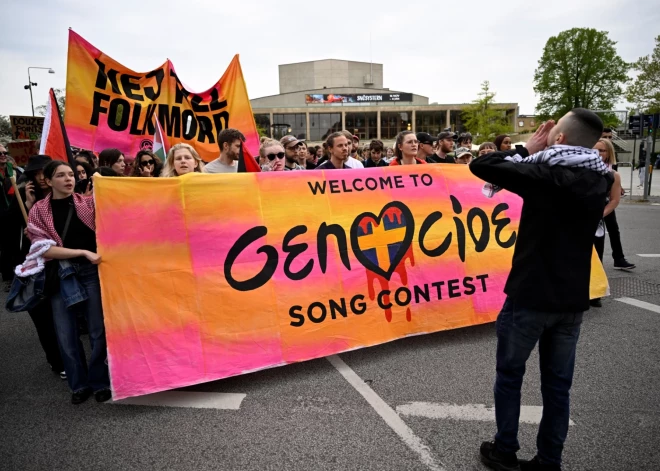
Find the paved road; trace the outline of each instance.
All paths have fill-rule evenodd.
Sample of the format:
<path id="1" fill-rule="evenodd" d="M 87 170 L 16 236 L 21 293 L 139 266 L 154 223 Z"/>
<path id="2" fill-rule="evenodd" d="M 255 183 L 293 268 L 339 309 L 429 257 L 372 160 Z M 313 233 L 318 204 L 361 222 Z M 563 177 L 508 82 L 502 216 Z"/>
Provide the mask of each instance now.
<path id="1" fill-rule="evenodd" d="M 318 470 L 429 470 L 483 470 L 476 455 L 480 441 L 491 437 L 495 430 L 494 422 L 467 419 L 466 413 L 451 419 L 409 415 L 413 403 L 491 406 L 496 338 L 493 324 L 416 337 L 339 355 L 338 360 L 321 359 L 191 387 L 184 391 L 235 393 L 246 394 L 237 410 L 98 404 L 92 400 L 80 406 L 71 406 L 66 384 L 51 374 L 43 359 L 28 316 L 2 313 L 0 323 L 0 468 L 8 470 L 83 469 L 126 470 L 138 469 Z M 623 204 L 617 212 L 627 256 L 639 266 L 632 274 L 614 271 L 608 250 L 605 264 L 614 294 L 601 309 L 590 311 L 585 317 L 578 353 L 572 398 L 571 425 L 565 453 L 565 470 L 657 470 L 660 459 L 660 406 L 658 402 L 660 386 L 660 313 L 613 300 L 625 296 L 660 306 L 660 287 L 645 281 L 660 281 L 660 258 L 642 258 L 635 254 L 660 254 L 660 206 Z M 523 392 L 523 405 L 541 406 L 536 353 L 530 361 Z M 533 455 L 537 425 L 521 424 L 521 456 Z M 344 375 L 357 374 L 371 404 L 335 367 L 345 362 Z"/>

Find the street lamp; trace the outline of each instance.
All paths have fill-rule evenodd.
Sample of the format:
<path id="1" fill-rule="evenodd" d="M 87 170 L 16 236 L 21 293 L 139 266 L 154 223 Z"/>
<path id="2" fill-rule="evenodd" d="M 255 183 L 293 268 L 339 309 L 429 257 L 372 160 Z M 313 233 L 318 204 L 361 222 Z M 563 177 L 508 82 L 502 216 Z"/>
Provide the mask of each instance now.
<path id="1" fill-rule="evenodd" d="M 30 69 L 41 69 L 48 70 L 49 75 L 50 74 L 54 74 L 55 72 L 52 68 L 46 67 L 28 67 L 28 78 L 29 80 L 28 85 L 24 85 L 24 89 L 29 89 L 30 93 L 32 112 L 32 116 L 35 116 L 34 109 L 33 101 L 32 88 L 33 86 L 37 86 L 37 83 L 31 81 L 30 74 Z"/>

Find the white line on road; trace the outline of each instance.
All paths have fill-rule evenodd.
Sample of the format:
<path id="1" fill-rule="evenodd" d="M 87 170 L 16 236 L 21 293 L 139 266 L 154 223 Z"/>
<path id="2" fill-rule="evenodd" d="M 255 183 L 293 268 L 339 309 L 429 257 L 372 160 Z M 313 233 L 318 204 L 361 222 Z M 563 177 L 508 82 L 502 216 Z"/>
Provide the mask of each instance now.
<path id="1" fill-rule="evenodd" d="M 428 447 L 414 433 L 391 407 L 377 394 L 337 355 L 333 355 L 326 358 L 332 364 L 347 381 L 352 386 L 360 393 L 369 404 L 394 431 L 404 442 L 408 447 L 420 456 L 422 462 L 430 469 L 436 471 L 444 471 L 444 465 L 433 457 Z"/>
<path id="2" fill-rule="evenodd" d="M 494 407 L 488 407 L 482 404 L 473 404 L 461 405 L 442 403 L 416 402 L 411 402 L 397 407 L 396 410 L 399 414 L 406 416 L 424 417 L 434 419 L 450 419 L 472 421 L 495 421 L 495 411 Z M 539 424 L 541 420 L 543 407 L 538 406 L 521 406 L 519 421 L 522 423 Z M 569 425 L 576 425 L 573 421 L 569 419 Z"/>
<path id="3" fill-rule="evenodd" d="M 123 405 L 157 406 L 172 407 L 195 408 L 220 409 L 238 410 L 246 394 L 234 393 L 199 392 L 185 391 L 166 391 L 148 395 L 133 397 L 116 401 L 109 401 L 108 404 Z"/>
<path id="4" fill-rule="evenodd" d="M 660 314 L 660 306 L 650 303 L 631 298 L 624 297 L 622 298 L 618 298 L 614 300 L 624 303 L 644 309 Z"/>
<path id="5" fill-rule="evenodd" d="M 637 254 L 637 256 L 641 257 L 650 258 L 660 258 L 660 254 Z"/>

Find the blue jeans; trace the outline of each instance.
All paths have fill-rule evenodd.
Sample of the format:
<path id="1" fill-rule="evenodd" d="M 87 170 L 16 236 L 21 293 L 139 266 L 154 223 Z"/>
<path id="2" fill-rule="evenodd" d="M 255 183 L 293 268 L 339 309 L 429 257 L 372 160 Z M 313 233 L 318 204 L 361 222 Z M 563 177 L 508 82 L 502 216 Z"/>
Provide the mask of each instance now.
<path id="1" fill-rule="evenodd" d="M 79 392 L 90 387 L 94 392 L 110 388 L 107 360 L 107 351 L 98 271 L 98 267 L 89 263 L 75 264 L 78 280 L 87 293 L 88 299 L 67 308 L 59 291 L 51 297 L 54 324 L 61 354 L 69 386 L 73 392 Z M 82 343 L 79 338 L 77 319 L 78 311 L 83 314 L 87 322 L 91 347 L 91 357 L 88 366 Z"/>
<path id="2" fill-rule="evenodd" d="M 516 452 L 520 449 L 517 437 L 520 411 L 521 388 L 527 360 L 538 340 L 543 406 L 543 413 L 537 437 L 537 454 L 542 463 L 560 465 L 564 442 L 567 435 L 569 419 L 569 396 L 574 370 L 576 346 L 579 336 L 583 313 L 548 313 L 515 306 L 515 302 L 508 297 L 497 319 L 497 372 L 494 390 L 496 419 L 498 431 L 495 437 L 497 448 L 505 452 Z"/>

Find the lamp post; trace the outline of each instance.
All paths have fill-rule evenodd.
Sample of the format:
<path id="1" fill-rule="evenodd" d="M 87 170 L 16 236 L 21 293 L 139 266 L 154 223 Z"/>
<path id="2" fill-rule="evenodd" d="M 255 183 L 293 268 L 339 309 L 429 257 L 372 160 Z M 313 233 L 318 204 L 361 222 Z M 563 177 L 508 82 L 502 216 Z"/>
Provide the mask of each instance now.
<path id="1" fill-rule="evenodd" d="M 34 109 L 33 99 L 32 88 L 33 86 L 37 86 L 37 83 L 33 83 L 31 80 L 30 75 L 30 69 L 41 69 L 48 70 L 49 75 L 50 74 L 54 74 L 55 72 L 52 68 L 46 67 L 28 67 L 28 78 L 29 80 L 28 85 L 24 85 L 24 89 L 29 89 L 30 93 L 32 112 L 32 116 L 35 116 Z"/>

